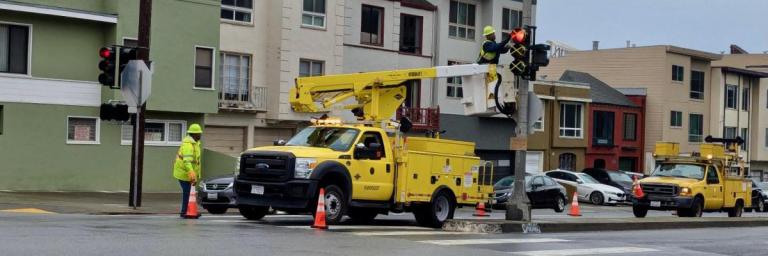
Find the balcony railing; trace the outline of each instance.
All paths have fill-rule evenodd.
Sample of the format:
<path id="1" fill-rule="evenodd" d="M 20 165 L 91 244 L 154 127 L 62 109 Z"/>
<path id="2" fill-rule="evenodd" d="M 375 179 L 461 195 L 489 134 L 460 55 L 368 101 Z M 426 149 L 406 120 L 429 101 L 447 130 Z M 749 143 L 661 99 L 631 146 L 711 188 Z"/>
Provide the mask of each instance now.
<path id="1" fill-rule="evenodd" d="M 227 88 L 222 89 L 219 94 L 219 108 L 222 109 L 249 111 L 266 111 L 267 107 L 267 87 L 253 87 L 248 90 L 244 88 L 240 88 L 240 90 L 227 90 Z"/>
<path id="2" fill-rule="evenodd" d="M 399 119 L 402 117 L 408 117 L 413 125 L 412 131 L 436 131 L 440 129 L 439 118 L 439 108 L 413 108 L 401 107 L 397 112 L 397 118 Z"/>

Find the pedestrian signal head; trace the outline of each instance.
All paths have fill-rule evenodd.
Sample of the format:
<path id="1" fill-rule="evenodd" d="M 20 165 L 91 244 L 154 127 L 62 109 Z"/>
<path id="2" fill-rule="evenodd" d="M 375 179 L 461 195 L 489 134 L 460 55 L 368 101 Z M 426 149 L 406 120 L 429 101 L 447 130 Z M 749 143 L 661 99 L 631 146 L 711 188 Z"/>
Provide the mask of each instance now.
<path id="1" fill-rule="evenodd" d="M 486 36 L 491 35 L 489 34 L 494 34 L 496 32 L 492 26 L 485 26 L 483 31 L 483 35 Z"/>
<path id="2" fill-rule="evenodd" d="M 192 134 L 201 134 L 204 132 L 199 124 L 191 124 L 189 128 L 188 129 L 187 133 Z"/>

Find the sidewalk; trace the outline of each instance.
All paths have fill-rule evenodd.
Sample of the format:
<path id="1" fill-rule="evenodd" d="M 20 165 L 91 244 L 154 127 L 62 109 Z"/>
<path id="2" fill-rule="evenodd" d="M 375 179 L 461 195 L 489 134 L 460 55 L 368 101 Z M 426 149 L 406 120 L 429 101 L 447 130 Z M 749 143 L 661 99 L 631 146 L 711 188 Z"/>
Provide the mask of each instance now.
<path id="1" fill-rule="evenodd" d="M 105 215 L 132 214 L 178 214 L 181 198 L 180 193 L 144 193 L 142 197 L 142 202 L 141 207 L 134 209 L 128 206 L 129 197 L 127 192 L 106 193 L 92 192 L 0 192 L 0 211 L 7 210 L 31 208 L 56 213 L 100 214 Z"/>

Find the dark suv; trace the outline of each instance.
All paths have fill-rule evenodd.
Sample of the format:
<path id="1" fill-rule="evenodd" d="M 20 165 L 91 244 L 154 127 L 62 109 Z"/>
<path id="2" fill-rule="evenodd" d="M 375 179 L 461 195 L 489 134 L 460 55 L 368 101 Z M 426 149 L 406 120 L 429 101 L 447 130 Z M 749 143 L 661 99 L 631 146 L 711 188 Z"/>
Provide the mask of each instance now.
<path id="1" fill-rule="evenodd" d="M 625 192 L 626 196 L 632 193 L 633 180 L 631 176 L 623 172 L 603 169 L 597 168 L 586 168 L 581 172 L 588 174 L 596 180 L 603 184 L 609 185 L 617 188 Z"/>

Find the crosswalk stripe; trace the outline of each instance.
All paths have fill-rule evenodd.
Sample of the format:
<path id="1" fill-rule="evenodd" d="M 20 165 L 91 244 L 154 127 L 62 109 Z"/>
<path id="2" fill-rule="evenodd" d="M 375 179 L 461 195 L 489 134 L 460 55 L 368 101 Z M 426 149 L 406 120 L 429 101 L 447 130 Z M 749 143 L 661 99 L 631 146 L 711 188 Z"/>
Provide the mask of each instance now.
<path id="1" fill-rule="evenodd" d="M 430 240 L 418 241 L 422 243 L 427 243 L 439 245 L 471 245 L 494 244 L 509 244 L 532 243 L 559 242 L 566 242 L 570 240 L 557 239 L 543 238 L 532 238 L 530 239 L 468 239 L 446 240 Z"/>
<path id="2" fill-rule="evenodd" d="M 459 232 L 435 231 L 384 231 L 380 232 L 353 232 L 352 234 L 360 236 L 399 236 L 420 235 L 471 235 L 484 234 L 486 233 L 481 233 Z"/>
<path id="3" fill-rule="evenodd" d="M 384 230 L 436 230 L 430 228 L 411 226 L 385 226 L 365 225 L 345 226 L 341 226 L 335 225 L 333 226 L 329 226 L 329 230 L 366 230 L 370 229 L 373 230 L 377 229 Z M 310 226 L 305 225 L 301 226 L 280 226 L 280 227 L 296 229 L 312 229 Z"/>
<path id="4" fill-rule="evenodd" d="M 18 213 L 22 213 L 41 214 L 54 214 L 54 212 L 52 212 L 36 208 L 20 208 L 18 209 L 8 209 L 0 210 L 0 212 Z"/>
<path id="5" fill-rule="evenodd" d="M 631 247 L 608 247 L 606 248 L 598 248 L 576 249 L 547 250 L 530 251 L 514 252 L 509 253 L 517 255 L 542 256 L 563 256 L 586 255 L 613 254 L 628 253 L 650 252 L 659 251 L 659 250 L 649 248 Z"/>

